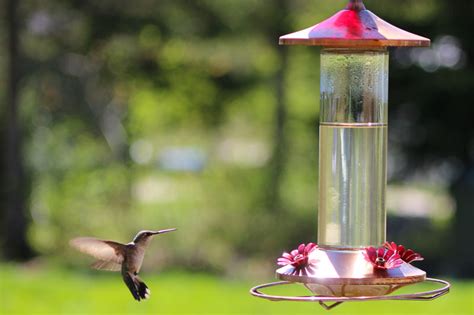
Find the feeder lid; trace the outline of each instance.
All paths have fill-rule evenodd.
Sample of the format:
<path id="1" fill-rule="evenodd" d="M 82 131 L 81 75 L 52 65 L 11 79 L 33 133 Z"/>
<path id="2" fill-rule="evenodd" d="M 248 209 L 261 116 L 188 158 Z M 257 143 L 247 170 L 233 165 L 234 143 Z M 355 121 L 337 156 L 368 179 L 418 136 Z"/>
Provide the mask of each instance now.
<path id="1" fill-rule="evenodd" d="M 324 21 L 306 29 L 279 37 L 279 45 L 301 45 L 346 48 L 371 48 L 395 46 L 404 47 L 411 46 L 415 47 L 420 46 L 430 46 L 430 39 L 407 32 L 381 19 L 370 11 L 366 9 L 361 0 L 350 0 L 347 7 Z"/>

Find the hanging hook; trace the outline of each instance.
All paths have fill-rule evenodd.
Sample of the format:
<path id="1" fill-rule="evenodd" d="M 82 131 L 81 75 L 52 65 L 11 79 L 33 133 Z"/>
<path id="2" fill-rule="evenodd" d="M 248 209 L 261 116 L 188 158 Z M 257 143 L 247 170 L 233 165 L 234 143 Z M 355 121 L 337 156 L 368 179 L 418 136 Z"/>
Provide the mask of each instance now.
<path id="1" fill-rule="evenodd" d="M 362 1 L 363 0 L 350 0 L 350 1 L 347 6 L 346 9 L 350 10 L 359 11 L 364 10 L 366 9 Z"/>

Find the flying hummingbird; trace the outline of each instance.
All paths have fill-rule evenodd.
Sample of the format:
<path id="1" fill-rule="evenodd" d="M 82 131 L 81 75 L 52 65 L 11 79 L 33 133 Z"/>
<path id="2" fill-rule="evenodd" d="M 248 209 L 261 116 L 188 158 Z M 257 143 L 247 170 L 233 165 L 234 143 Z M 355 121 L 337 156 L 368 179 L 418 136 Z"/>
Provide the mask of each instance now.
<path id="1" fill-rule="evenodd" d="M 75 238 L 70 241 L 70 245 L 76 249 L 97 259 L 91 266 L 95 269 L 113 271 L 121 271 L 123 280 L 136 300 L 147 299 L 151 292 L 147 286 L 138 276 L 144 257 L 146 249 L 154 235 L 175 231 L 175 228 L 156 231 L 146 230 L 138 232 L 133 241 L 127 244 L 122 244 L 114 241 L 106 240 L 102 240 L 90 237 L 81 237 Z"/>

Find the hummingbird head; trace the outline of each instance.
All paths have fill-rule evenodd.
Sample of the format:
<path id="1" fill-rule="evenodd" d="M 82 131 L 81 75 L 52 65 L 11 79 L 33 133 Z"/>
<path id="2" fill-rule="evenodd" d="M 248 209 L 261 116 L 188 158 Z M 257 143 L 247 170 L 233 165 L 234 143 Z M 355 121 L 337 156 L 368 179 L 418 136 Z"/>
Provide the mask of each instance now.
<path id="1" fill-rule="evenodd" d="M 176 228 L 173 228 L 169 229 L 161 230 L 157 231 L 149 230 L 145 230 L 138 232 L 133 241 L 135 244 L 142 243 L 146 243 L 150 240 L 151 240 L 154 235 L 168 233 L 166 232 L 171 232 L 176 230 Z"/>

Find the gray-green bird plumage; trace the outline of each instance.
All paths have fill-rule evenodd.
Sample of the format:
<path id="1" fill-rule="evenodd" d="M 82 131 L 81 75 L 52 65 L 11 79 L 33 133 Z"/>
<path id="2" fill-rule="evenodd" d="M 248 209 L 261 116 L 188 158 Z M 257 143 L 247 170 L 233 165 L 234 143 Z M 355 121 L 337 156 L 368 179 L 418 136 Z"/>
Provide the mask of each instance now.
<path id="1" fill-rule="evenodd" d="M 146 230 L 138 232 L 132 242 L 125 244 L 107 240 L 102 240 L 90 237 L 81 237 L 75 238 L 70 241 L 70 245 L 74 248 L 97 259 L 91 266 L 95 269 L 113 271 L 121 271 L 123 280 L 136 300 L 146 299 L 150 296 L 150 291 L 144 282 L 137 276 L 142 265 L 146 249 L 154 235 L 175 231 L 176 229 L 169 229 L 156 231 Z"/>

